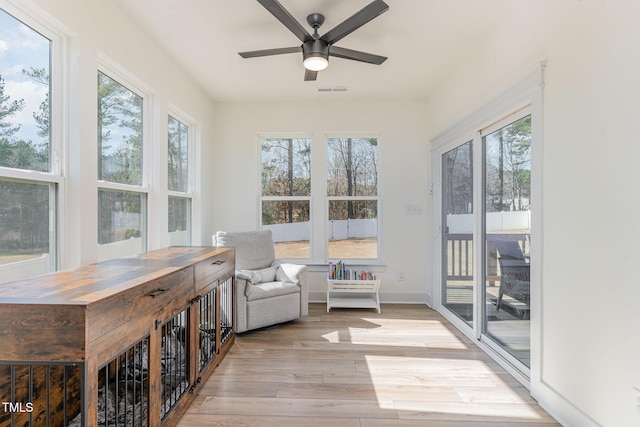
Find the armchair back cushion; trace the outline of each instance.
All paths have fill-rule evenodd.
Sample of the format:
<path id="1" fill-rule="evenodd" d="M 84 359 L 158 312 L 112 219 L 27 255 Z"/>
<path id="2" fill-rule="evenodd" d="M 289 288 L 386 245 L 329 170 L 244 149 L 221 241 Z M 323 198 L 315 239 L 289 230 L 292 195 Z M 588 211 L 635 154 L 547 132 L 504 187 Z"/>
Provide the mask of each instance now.
<path id="1" fill-rule="evenodd" d="M 262 231 L 240 232 L 232 232 L 218 231 L 214 237 L 214 246 L 219 246 L 232 247 L 236 248 L 236 270 L 260 270 L 271 266 L 275 259 L 275 250 L 272 238 L 271 230 L 260 230 Z"/>

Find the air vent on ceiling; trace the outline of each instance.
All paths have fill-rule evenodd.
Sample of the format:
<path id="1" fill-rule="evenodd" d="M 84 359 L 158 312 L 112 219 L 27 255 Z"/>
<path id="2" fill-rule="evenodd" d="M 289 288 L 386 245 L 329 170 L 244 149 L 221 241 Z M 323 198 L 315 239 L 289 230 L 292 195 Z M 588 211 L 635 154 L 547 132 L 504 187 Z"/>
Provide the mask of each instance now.
<path id="1" fill-rule="evenodd" d="M 344 87 L 327 87 L 325 88 L 318 88 L 318 92 L 346 92 L 348 88 Z"/>

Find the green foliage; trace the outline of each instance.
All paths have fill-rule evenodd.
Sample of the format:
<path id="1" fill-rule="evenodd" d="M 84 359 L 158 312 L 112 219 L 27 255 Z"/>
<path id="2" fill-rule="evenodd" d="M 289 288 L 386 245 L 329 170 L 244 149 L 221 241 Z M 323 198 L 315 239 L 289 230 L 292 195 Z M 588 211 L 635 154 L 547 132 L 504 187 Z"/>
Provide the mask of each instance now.
<path id="1" fill-rule="evenodd" d="M 310 203 L 307 201 L 262 201 L 262 224 L 265 225 L 302 222 L 310 221 Z"/>
<path id="2" fill-rule="evenodd" d="M 168 123 L 168 189 L 171 191 L 188 192 L 188 151 L 189 145 L 188 136 L 188 126 L 173 117 L 169 116 Z"/>
<path id="3" fill-rule="evenodd" d="M 527 116 L 500 129 L 487 137 L 487 179 L 487 210 L 491 212 L 506 211 L 521 211 L 530 209 L 531 165 L 531 116 Z"/>
<path id="4" fill-rule="evenodd" d="M 25 104 L 24 100 L 10 100 L 10 96 L 5 94 L 5 80 L 0 76 L 0 140 L 6 143 L 14 142 L 14 135 L 20 130 L 21 125 L 8 120 L 13 116 L 24 108 Z"/>
<path id="5" fill-rule="evenodd" d="M 50 135 L 50 92 L 47 91 L 45 99 L 40 105 L 38 110 L 32 113 L 38 127 L 38 136 L 49 139 Z M 40 84 L 48 88 L 50 85 L 49 73 L 43 68 L 36 69 L 31 66 L 29 70 L 22 69 L 22 73 L 31 78 L 35 82 Z"/>
<path id="6" fill-rule="evenodd" d="M 142 185 L 142 98 L 106 75 L 98 71 L 98 103 L 99 179 L 112 182 L 135 185 Z M 120 135 L 120 140 L 112 140 L 113 133 Z"/>
<path id="7" fill-rule="evenodd" d="M 327 191 L 329 196 L 376 196 L 378 191 L 378 154 L 376 138 L 333 138 L 328 140 L 328 172 Z"/>
<path id="8" fill-rule="evenodd" d="M 98 240 L 99 244 L 106 244 L 141 236 L 142 226 L 142 220 L 143 196 L 138 193 L 123 191 L 100 189 L 98 192 Z"/>
<path id="9" fill-rule="evenodd" d="M 49 150 L 48 129 L 46 132 L 47 138 L 45 143 L 39 145 L 31 141 L 27 141 L 16 138 L 16 135 L 22 127 L 22 123 L 17 123 L 11 119 L 18 113 L 24 109 L 25 105 L 24 100 L 11 100 L 9 95 L 5 93 L 5 80 L 0 75 L 0 166 L 19 169 L 42 171 L 49 171 Z M 45 125 L 48 127 L 48 118 Z M 34 111 L 34 118 L 36 114 Z"/>
<path id="10" fill-rule="evenodd" d="M 262 196 L 309 196 L 311 191 L 311 148 L 309 139 L 264 139 L 261 144 L 262 156 Z"/>
<path id="11" fill-rule="evenodd" d="M 329 196 L 361 197 L 377 196 L 378 177 L 377 168 L 378 161 L 377 138 L 334 138 L 328 140 L 328 158 L 329 165 L 327 186 Z M 261 143 L 262 167 L 262 197 L 308 197 L 311 193 L 311 139 L 294 139 L 263 139 Z M 262 205 L 262 225 L 309 221 L 310 217 L 310 203 L 305 200 L 263 200 Z M 329 204 L 329 216 L 333 219 L 361 219 L 377 217 L 377 201 L 367 201 L 350 200 Z"/>
<path id="12" fill-rule="evenodd" d="M 443 197 L 445 201 L 445 206 L 446 214 L 468 214 L 473 212 L 472 147 L 472 143 L 468 142 L 455 148 L 446 153 L 443 166 L 444 170 L 444 192 Z"/>
<path id="13" fill-rule="evenodd" d="M 13 255 L 25 253 L 47 253 L 49 249 L 49 220 L 50 186 L 46 184 L 34 184 L 16 181 L 0 180 L 0 225 L 0 253 Z"/>

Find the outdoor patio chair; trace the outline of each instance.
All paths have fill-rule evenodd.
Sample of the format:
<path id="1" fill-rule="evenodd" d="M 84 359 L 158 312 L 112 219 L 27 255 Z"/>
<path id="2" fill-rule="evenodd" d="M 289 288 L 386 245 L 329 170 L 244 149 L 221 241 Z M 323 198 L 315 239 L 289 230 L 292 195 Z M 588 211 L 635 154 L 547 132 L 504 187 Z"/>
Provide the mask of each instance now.
<path id="1" fill-rule="evenodd" d="M 508 240 L 495 240 L 494 242 L 498 257 L 498 261 L 500 268 L 500 285 L 497 303 L 496 304 L 496 311 L 499 310 L 505 295 L 516 301 L 507 301 L 510 306 L 518 312 L 522 319 L 528 319 L 530 309 L 529 305 L 530 299 L 530 266 L 523 253 L 518 241 Z"/>

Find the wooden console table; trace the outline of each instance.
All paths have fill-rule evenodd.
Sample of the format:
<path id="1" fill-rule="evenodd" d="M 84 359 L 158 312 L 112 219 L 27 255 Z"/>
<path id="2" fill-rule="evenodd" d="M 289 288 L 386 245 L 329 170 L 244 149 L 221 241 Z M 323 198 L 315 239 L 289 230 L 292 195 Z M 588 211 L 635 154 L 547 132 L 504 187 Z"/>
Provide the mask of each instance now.
<path id="1" fill-rule="evenodd" d="M 194 398 L 202 381 L 210 375 L 234 343 L 233 322 L 233 299 L 235 260 L 233 249 L 208 247 L 174 247 L 155 251 L 133 258 L 116 259 L 82 267 L 74 271 L 53 273 L 0 286 L 0 401 L 9 403 L 0 407 L 0 426 L 46 425 L 65 426 L 174 426 Z"/>

